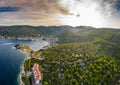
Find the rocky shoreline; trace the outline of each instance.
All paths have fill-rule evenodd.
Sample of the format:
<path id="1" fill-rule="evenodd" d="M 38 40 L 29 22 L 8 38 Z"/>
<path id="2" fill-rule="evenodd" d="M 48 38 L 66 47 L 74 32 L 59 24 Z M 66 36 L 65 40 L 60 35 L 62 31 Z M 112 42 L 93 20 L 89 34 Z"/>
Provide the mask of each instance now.
<path id="1" fill-rule="evenodd" d="M 18 80 L 19 84 L 20 85 L 25 85 L 22 80 L 22 78 L 21 78 L 24 71 L 24 66 L 23 65 L 24 61 L 20 67 L 20 72 Z M 25 58 L 25 60 L 26 60 L 26 59 Z"/>
<path id="2" fill-rule="evenodd" d="M 29 59 L 31 58 L 31 53 L 34 52 L 34 51 L 27 46 L 23 44 L 16 44 L 14 47 L 19 50 L 25 53 L 26 53 L 26 57 L 22 63 L 20 67 L 20 71 L 19 75 L 18 80 L 19 85 L 25 85 L 22 79 L 22 75 L 25 75 L 26 74 L 24 68 L 24 62 Z"/>
<path id="3" fill-rule="evenodd" d="M 19 85 L 25 85 L 23 81 L 22 80 L 22 75 L 25 74 L 24 67 L 24 62 L 31 57 L 28 58 L 28 55 L 24 60 L 20 67 L 20 73 L 18 79 Z"/>
<path id="4" fill-rule="evenodd" d="M 26 57 L 20 67 L 20 71 L 18 80 L 19 84 L 20 85 L 25 85 L 23 81 L 22 80 L 22 75 L 25 74 L 26 74 L 24 70 L 24 62 L 29 59 L 33 57 L 35 55 L 30 54 L 33 53 L 34 54 L 35 53 L 34 50 L 31 49 L 27 46 L 23 44 L 18 44 L 14 46 L 15 48 L 21 51 L 26 53 L 27 54 Z M 51 46 L 56 44 L 49 44 L 49 46 L 46 46 L 41 49 L 46 49 Z M 49 43 L 51 43 L 50 41 Z M 31 55 L 32 55 L 32 56 L 31 57 Z"/>
<path id="5" fill-rule="evenodd" d="M 16 44 L 14 47 L 22 52 L 26 54 L 26 56 L 21 65 L 20 66 L 20 72 L 18 76 L 18 84 L 21 85 L 25 85 L 23 81 L 22 80 L 22 74 L 25 74 L 24 67 L 24 63 L 28 58 L 29 60 L 30 56 L 28 52 L 21 49 L 18 49 L 16 46 Z"/>

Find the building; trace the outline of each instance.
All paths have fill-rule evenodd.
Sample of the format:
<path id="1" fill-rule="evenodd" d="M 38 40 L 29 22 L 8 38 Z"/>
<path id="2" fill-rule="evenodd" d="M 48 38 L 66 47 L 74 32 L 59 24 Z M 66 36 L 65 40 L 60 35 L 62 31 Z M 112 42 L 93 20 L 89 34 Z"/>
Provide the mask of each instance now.
<path id="1" fill-rule="evenodd" d="M 32 69 L 33 71 L 37 69 L 39 69 L 39 64 L 35 63 L 34 64 L 34 65 Z"/>
<path id="2" fill-rule="evenodd" d="M 32 70 L 33 70 L 33 74 L 34 80 L 35 85 L 42 85 L 41 82 L 42 77 L 41 72 L 39 69 L 39 64 L 35 63 Z"/>

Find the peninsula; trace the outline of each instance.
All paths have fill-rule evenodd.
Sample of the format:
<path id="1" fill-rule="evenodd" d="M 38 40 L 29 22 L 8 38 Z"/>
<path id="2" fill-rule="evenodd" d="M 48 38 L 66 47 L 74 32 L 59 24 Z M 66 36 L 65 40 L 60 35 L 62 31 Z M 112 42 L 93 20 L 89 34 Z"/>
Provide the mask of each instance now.
<path id="1" fill-rule="evenodd" d="M 27 53 L 28 55 L 26 59 L 25 60 L 25 61 L 24 63 L 23 61 L 23 66 L 21 68 L 20 76 L 19 80 L 20 78 L 19 82 L 20 80 L 20 85 L 33 85 L 38 84 L 43 85 L 41 83 L 42 75 L 39 65 L 40 64 L 34 63 L 34 65 L 31 64 L 31 58 L 33 58 L 37 59 L 42 60 L 42 58 L 40 58 L 40 51 L 38 54 L 38 52 L 33 50 L 29 47 L 27 45 L 21 44 L 16 44 L 14 47 L 17 49 Z M 25 63 L 25 62 L 29 62 L 29 64 L 27 63 Z"/>
<path id="2" fill-rule="evenodd" d="M 32 85 L 33 83 L 33 73 L 32 75 L 34 65 L 37 64 L 39 70 L 38 75 L 42 75 L 38 77 L 40 80 L 41 84 L 46 85 L 57 85 L 55 84 L 62 85 L 98 85 L 96 84 L 105 85 L 116 85 L 120 84 L 120 51 L 120 39 L 119 41 L 120 35 L 120 30 L 118 29 L 97 29 L 90 27 L 84 27 L 86 26 L 80 27 L 67 27 L 65 26 L 64 28 L 58 29 L 60 27 L 48 29 L 49 31 L 48 35 L 46 36 L 57 38 L 59 40 L 57 45 L 55 44 L 47 48 L 36 51 L 32 51 L 28 46 L 22 45 L 18 45 L 15 47 L 29 53 L 30 54 L 29 58 L 26 59 L 23 65 L 25 74 L 22 74 L 21 79 L 24 83 L 26 85 Z M 51 30 L 56 28 L 56 31 Z"/>
<path id="3" fill-rule="evenodd" d="M 119 58 L 119 52 L 120 48 L 116 43 L 112 43 L 104 40 L 102 39 L 96 39 L 94 40 L 89 42 L 75 43 L 71 43 L 55 45 L 46 49 L 44 49 L 34 52 L 38 54 L 39 54 L 39 58 L 33 57 L 26 60 L 25 60 L 24 64 L 24 68 L 25 74 L 22 74 L 21 78 L 25 85 L 32 85 L 34 82 L 33 77 L 34 79 L 34 75 L 32 74 L 34 66 L 38 68 L 40 72 L 38 72 L 40 84 L 45 85 L 56 85 L 56 83 L 59 85 L 66 85 L 64 84 L 73 85 L 79 85 L 79 84 L 83 85 L 85 84 L 90 85 L 103 84 L 101 85 L 110 84 L 108 85 L 118 84 L 120 83 L 119 74 L 120 74 L 119 67 L 119 61 L 118 56 Z M 105 73 L 103 74 L 100 73 Z M 100 77 L 97 76 L 102 76 Z"/>

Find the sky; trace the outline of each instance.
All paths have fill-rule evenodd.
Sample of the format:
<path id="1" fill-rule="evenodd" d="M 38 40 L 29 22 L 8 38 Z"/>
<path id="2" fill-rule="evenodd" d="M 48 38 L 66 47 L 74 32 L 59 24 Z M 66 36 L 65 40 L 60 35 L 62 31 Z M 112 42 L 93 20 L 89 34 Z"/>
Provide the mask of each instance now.
<path id="1" fill-rule="evenodd" d="M 87 26 L 100 27 L 105 27 L 120 28 L 120 0 L 0 0 L 0 25 L 4 26 L 13 25 L 24 25 L 43 26 L 56 26 L 63 25 L 78 26 L 83 25 Z"/>

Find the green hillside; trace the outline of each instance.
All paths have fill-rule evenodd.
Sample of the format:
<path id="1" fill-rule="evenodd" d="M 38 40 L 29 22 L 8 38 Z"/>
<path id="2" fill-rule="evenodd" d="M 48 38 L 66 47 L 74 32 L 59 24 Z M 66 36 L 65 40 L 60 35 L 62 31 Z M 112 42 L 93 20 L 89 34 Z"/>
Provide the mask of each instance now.
<path id="1" fill-rule="evenodd" d="M 18 37 L 28 37 L 26 36 L 31 37 L 35 37 L 44 36 L 48 36 L 53 35 L 54 36 L 64 32 L 69 31 L 68 29 L 70 29 L 74 27 L 66 26 L 49 26 L 51 27 L 38 26 L 34 27 L 36 26 L 0 26 L 0 35 L 2 36 L 11 37 L 15 37 L 13 36 Z"/>
<path id="2" fill-rule="evenodd" d="M 88 42 L 80 43 L 62 44 L 51 47 L 45 50 L 41 50 L 39 51 L 44 58 L 43 60 L 39 60 L 32 58 L 31 61 L 31 67 L 32 67 L 34 63 L 39 63 L 40 67 L 41 66 L 43 74 L 43 84 L 44 85 L 44 83 L 48 83 L 48 85 L 56 85 L 57 82 L 57 85 L 99 85 L 97 84 L 104 85 L 118 85 L 120 84 L 119 80 L 120 76 L 120 54 L 119 49 L 120 51 L 120 46 L 116 46 L 117 44 L 106 41 L 102 39 L 95 39 L 95 40 Z M 29 60 L 25 62 L 26 63 L 28 63 Z"/>
<path id="3" fill-rule="evenodd" d="M 0 36 L 9 37 L 35 37 L 46 36 L 50 37 L 48 36 L 53 36 L 59 38 L 59 43 L 70 43 L 81 42 L 85 42 L 93 40 L 97 38 L 101 38 L 111 42 L 111 41 L 116 43 L 120 43 L 120 29 L 116 29 L 104 28 L 105 29 L 101 28 L 95 28 L 88 26 L 70 27 L 72 26 L 50 26 L 46 27 L 42 26 L 35 26 L 37 27 L 33 26 L 0 26 Z"/>
<path id="4" fill-rule="evenodd" d="M 100 28 L 95 28 L 87 26 L 74 27 L 68 26 L 56 26 L 46 27 L 40 26 L 36 27 L 30 26 L 9 26 L 7 27 L 0 27 L 0 34 L 1 36 L 10 37 L 36 37 L 45 36 L 49 37 L 50 36 L 56 37 L 60 40 L 58 41 L 59 45 L 52 46 L 46 49 L 37 51 L 37 54 L 39 54 L 40 59 L 33 58 L 25 61 L 24 66 L 25 71 L 31 71 L 32 68 L 34 63 L 38 63 L 40 65 L 40 69 L 42 70 L 43 79 L 42 81 L 43 85 L 120 85 L 120 29 Z M 28 85 L 32 82 L 32 77 L 27 76 L 21 76 L 23 77 L 23 81 L 25 81 L 25 84 Z"/>
<path id="5" fill-rule="evenodd" d="M 111 42 L 111 41 L 116 43 L 120 43 L 120 39 L 119 41 L 120 37 L 120 30 L 118 29 L 104 29 L 100 28 L 102 29 L 83 29 L 79 31 L 75 32 L 67 32 L 60 35 L 59 36 L 60 42 L 63 43 L 68 43 L 73 42 L 71 43 L 76 42 L 83 42 L 90 41 L 97 38 L 101 38 Z"/>

